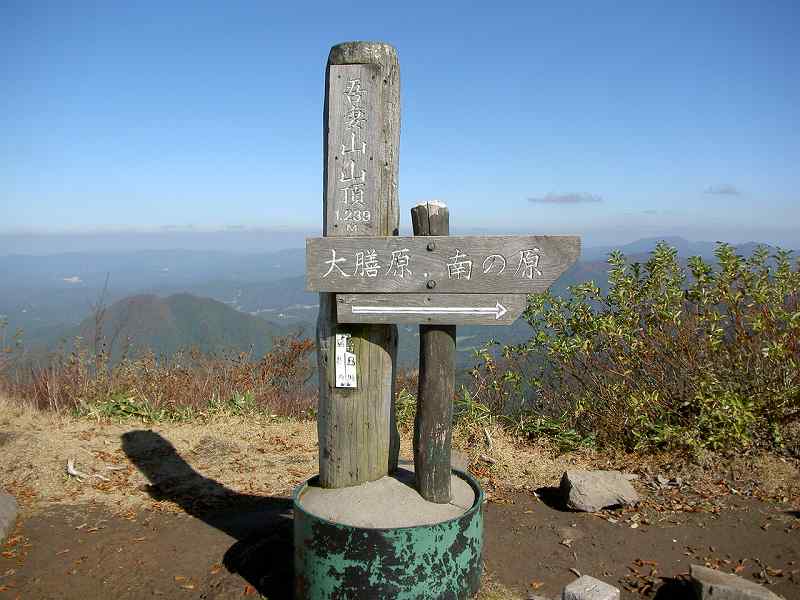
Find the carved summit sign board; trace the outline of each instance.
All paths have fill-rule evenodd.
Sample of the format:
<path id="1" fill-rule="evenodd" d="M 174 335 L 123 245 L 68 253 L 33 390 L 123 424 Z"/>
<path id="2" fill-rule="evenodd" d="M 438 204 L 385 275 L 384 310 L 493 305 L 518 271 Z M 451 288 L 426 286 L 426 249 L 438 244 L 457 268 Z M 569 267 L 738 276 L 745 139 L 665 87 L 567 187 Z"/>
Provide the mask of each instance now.
<path id="1" fill-rule="evenodd" d="M 375 236 L 381 233 L 380 220 L 385 212 L 379 210 L 378 201 L 380 186 L 381 167 L 384 163 L 383 146 L 379 139 L 380 127 L 383 118 L 380 102 L 380 88 L 376 84 L 379 74 L 379 66 L 371 64 L 355 64 L 331 66 L 328 77 L 328 148 L 326 160 L 326 193 L 328 200 L 325 213 L 325 229 L 329 235 L 344 236 Z"/>

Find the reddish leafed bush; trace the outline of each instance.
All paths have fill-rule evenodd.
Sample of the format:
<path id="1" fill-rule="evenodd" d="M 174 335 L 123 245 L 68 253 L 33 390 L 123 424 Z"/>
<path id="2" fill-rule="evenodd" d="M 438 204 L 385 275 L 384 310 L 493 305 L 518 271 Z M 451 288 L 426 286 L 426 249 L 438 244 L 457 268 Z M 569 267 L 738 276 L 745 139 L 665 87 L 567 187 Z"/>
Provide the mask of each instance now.
<path id="1" fill-rule="evenodd" d="M 68 410 L 110 417 L 135 416 L 151 420 L 208 414 L 220 410 L 242 413 L 255 409 L 279 417 L 312 418 L 316 410 L 317 392 L 309 383 L 314 371 L 312 364 L 314 341 L 298 336 L 275 338 L 272 350 L 259 360 L 244 352 L 210 354 L 191 349 L 166 357 L 157 357 L 151 352 L 135 358 L 125 357 L 113 364 L 105 354 L 92 354 L 77 341 L 72 351 L 56 353 L 43 365 L 15 365 L 0 372 L 0 389 L 8 396 L 31 402 L 42 409 Z"/>

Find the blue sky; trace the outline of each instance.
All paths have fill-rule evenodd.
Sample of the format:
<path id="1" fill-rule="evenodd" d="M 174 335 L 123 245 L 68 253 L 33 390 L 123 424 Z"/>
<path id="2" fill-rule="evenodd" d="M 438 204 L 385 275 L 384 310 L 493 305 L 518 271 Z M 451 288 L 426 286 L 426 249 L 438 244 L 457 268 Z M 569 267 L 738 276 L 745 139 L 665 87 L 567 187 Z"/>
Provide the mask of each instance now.
<path id="1" fill-rule="evenodd" d="M 351 39 L 384 40 L 398 47 L 402 80 L 400 198 L 405 232 L 411 205 L 433 197 L 449 203 L 454 231 L 580 233 L 591 243 L 620 243 L 646 236 L 681 234 L 691 239 L 759 240 L 800 245 L 800 152 L 799 3 L 795 2 L 335 2 L 48 2 L 6 0 L 0 4 L 0 233 L 186 229 L 205 230 L 245 227 L 320 232 L 322 187 L 321 120 L 325 60 L 330 46 Z"/>

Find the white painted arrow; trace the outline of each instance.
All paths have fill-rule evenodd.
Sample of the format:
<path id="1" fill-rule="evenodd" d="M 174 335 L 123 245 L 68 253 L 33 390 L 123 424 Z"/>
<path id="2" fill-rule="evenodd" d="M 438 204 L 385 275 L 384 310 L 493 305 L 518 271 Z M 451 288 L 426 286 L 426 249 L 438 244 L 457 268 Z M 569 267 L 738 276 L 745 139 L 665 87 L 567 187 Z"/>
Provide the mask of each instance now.
<path id="1" fill-rule="evenodd" d="M 428 306 L 424 307 L 392 306 L 352 306 L 351 310 L 353 314 L 418 314 L 422 315 L 463 314 L 469 315 L 494 314 L 497 321 L 508 312 L 507 308 L 498 301 L 494 307 L 440 307 Z"/>

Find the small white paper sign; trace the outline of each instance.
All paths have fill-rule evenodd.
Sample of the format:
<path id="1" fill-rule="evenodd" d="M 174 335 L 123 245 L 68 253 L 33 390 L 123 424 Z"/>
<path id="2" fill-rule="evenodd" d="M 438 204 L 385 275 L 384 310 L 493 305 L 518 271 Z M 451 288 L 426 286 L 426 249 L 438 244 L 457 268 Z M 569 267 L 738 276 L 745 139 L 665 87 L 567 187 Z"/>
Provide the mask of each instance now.
<path id="1" fill-rule="evenodd" d="M 335 339 L 335 377 L 336 381 L 335 386 L 338 388 L 357 388 L 356 367 L 356 355 L 348 351 L 348 343 L 350 338 L 350 334 L 336 334 Z"/>

